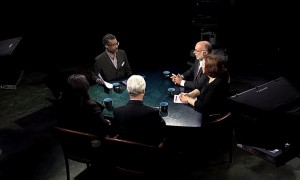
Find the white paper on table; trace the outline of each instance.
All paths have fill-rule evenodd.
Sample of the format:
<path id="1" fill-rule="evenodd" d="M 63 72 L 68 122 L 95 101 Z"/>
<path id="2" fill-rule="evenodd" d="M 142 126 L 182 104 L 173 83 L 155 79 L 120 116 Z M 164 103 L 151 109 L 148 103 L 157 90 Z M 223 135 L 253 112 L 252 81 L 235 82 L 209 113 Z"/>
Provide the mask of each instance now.
<path id="1" fill-rule="evenodd" d="M 174 103 L 184 103 L 180 100 L 179 95 L 174 95 Z M 195 97 L 191 99 L 197 100 L 197 97 Z"/>
<path id="2" fill-rule="evenodd" d="M 179 95 L 174 95 L 174 103 L 182 103 L 182 102 L 179 97 Z"/>
<path id="3" fill-rule="evenodd" d="M 113 88 L 113 84 L 109 83 L 105 81 L 104 80 L 104 84 L 108 89 L 112 89 Z"/>

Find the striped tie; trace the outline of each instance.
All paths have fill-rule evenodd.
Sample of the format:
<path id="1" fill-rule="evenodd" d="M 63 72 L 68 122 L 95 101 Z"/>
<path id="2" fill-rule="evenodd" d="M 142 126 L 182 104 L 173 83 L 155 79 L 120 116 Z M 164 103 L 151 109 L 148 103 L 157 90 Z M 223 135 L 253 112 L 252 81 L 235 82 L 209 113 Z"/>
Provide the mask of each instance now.
<path id="1" fill-rule="evenodd" d="M 198 77 L 201 71 L 201 67 L 199 62 L 199 64 L 197 74 L 195 75 L 194 79 L 195 81 Z"/>

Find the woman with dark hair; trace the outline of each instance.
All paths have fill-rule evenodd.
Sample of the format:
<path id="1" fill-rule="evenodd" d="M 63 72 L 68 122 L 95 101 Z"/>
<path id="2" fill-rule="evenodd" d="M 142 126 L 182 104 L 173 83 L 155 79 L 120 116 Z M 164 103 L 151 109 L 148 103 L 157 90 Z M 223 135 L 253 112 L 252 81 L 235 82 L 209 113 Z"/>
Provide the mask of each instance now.
<path id="1" fill-rule="evenodd" d="M 110 125 L 110 121 L 104 118 L 102 113 L 104 106 L 96 101 L 91 100 L 88 92 L 89 88 L 89 83 L 85 75 L 79 74 L 73 74 L 68 77 L 67 82 L 67 87 L 65 92 L 63 92 L 60 105 L 60 110 L 62 115 L 62 119 L 58 122 L 60 126 L 89 133 L 95 134 L 101 136 L 106 136 L 108 132 L 107 132 Z"/>
<path id="2" fill-rule="evenodd" d="M 180 98 L 182 102 L 187 103 L 195 107 L 195 110 L 201 112 L 203 116 L 203 120 L 209 120 L 208 116 L 209 117 L 213 115 L 222 113 L 228 110 L 227 100 L 229 93 L 229 77 L 228 73 L 225 68 L 224 63 L 220 57 L 215 55 L 207 54 L 204 59 L 204 63 L 202 64 L 203 74 L 209 77 L 204 87 L 200 92 L 200 89 L 196 89 L 188 93 L 181 93 Z"/>

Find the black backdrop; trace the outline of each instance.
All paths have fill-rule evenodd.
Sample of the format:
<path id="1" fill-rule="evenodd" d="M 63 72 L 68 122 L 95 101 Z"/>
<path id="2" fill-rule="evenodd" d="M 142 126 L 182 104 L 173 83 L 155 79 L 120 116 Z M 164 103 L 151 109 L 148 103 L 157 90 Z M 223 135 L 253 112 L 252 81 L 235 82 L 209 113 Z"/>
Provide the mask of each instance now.
<path id="1" fill-rule="evenodd" d="M 101 42 L 102 36 L 107 33 L 114 33 L 120 42 L 120 48 L 126 49 L 129 60 L 134 69 L 145 68 L 162 68 L 166 66 L 172 66 L 185 68 L 186 62 L 189 58 L 189 52 L 198 40 L 200 29 L 192 29 L 191 22 L 191 9 L 189 1 L 181 2 L 166 2 L 156 1 L 128 2 L 111 0 L 107 2 L 87 3 L 77 3 L 73 2 L 67 3 L 58 2 L 44 3 L 1 3 L 2 9 L 0 13 L 1 19 L 0 40 L 19 36 L 23 37 L 19 50 L 22 54 L 22 63 L 39 65 L 58 63 L 70 64 L 78 62 L 93 62 L 93 58 L 103 50 Z M 252 1 L 243 1 L 235 0 L 229 10 L 225 10 L 227 17 L 222 20 L 222 26 L 223 40 L 230 56 L 230 62 L 235 66 L 245 65 L 250 66 L 253 61 L 258 64 L 263 64 L 268 67 L 269 65 L 281 68 L 280 59 L 291 52 L 297 52 L 298 47 L 292 45 L 298 42 L 298 35 L 295 11 L 282 12 L 281 9 L 288 9 L 293 6 L 286 3 L 258 4 Z M 289 55 L 290 62 L 298 62 L 297 58 Z M 289 65 L 283 65 L 287 68 L 297 66 Z M 212 9 L 213 12 L 220 9 Z"/>
<path id="2" fill-rule="evenodd" d="M 100 2 L 92 4 L 85 3 L 53 4 L 34 4 L 34 6 L 18 4 L 4 5 L 8 12 L 2 12 L 0 16 L 5 16 L 1 22 L 1 31 L 0 36 L 1 40 L 18 36 L 23 37 L 19 50 L 22 55 L 22 63 L 31 65 L 42 66 L 50 64 L 58 64 L 62 63 L 66 65 L 83 62 L 93 63 L 94 57 L 104 50 L 102 44 L 102 36 L 107 33 L 115 34 L 120 42 L 120 48 L 125 49 L 131 65 L 134 70 L 142 69 L 170 67 L 181 67 L 186 64 L 189 57 L 189 50 L 194 46 L 189 44 L 190 37 L 182 29 L 189 28 L 187 17 L 183 12 L 184 6 L 176 4 L 167 4 L 163 5 L 156 2 L 138 3 L 128 3 L 111 1 L 109 2 Z M 12 11 L 16 13 L 10 17 L 4 15 Z"/>

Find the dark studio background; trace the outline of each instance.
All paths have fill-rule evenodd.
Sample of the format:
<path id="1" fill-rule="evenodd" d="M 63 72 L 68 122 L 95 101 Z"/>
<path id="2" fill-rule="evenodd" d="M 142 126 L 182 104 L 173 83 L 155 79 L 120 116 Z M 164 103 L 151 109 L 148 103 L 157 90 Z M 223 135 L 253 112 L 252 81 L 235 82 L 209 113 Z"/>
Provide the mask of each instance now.
<path id="1" fill-rule="evenodd" d="M 86 73 L 87 67 L 92 67 L 95 56 L 103 52 L 102 38 L 107 32 L 116 35 L 120 43 L 120 49 L 126 50 L 129 62 L 134 72 L 138 73 L 145 70 L 169 70 L 173 73 L 181 73 L 190 66 L 186 62 L 195 58 L 190 56 L 190 52 L 201 38 L 202 31 L 215 31 L 217 35 L 217 43 L 214 50 L 219 48 L 224 50 L 228 56 L 228 65 L 231 81 L 231 95 L 236 95 L 245 92 L 282 76 L 296 88 L 298 93 L 300 89 L 298 63 L 299 59 L 298 54 L 299 49 L 298 6 L 288 1 L 228 0 L 210 0 L 148 1 L 103 0 L 96 2 L 79 1 L 61 2 L 0 2 L 0 41 L 21 36 L 22 39 L 12 54 L 6 57 L 0 56 L 0 81 L 12 75 L 22 77 L 16 90 L 0 90 L 0 152 L 0 179 L 27 179 L 65 179 L 65 164 L 60 146 L 52 133 L 53 125 L 57 123 L 55 92 L 59 95 L 65 83 L 64 76 L 74 70 Z M 233 163 L 209 167 L 194 167 L 195 163 L 200 166 L 204 163 L 192 157 L 194 153 L 200 155 L 193 148 L 192 154 L 188 153 L 178 162 L 179 168 L 184 167 L 181 171 L 172 170 L 173 175 L 182 174 L 183 179 L 299 179 L 299 157 L 282 167 L 276 168 L 264 160 L 242 151 L 234 143 Z M 242 127 L 240 132 L 248 139 L 258 144 L 266 139 L 267 143 L 273 143 L 273 135 L 270 141 L 264 134 L 260 137 L 260 130 L 264 130 L 266 121 L 258 122 L 264 118 L 259 119 L 250 111 L 250 119 L 239 121 Z M 288 130 L 276 133 L 276 138 L 287 131 L 297 132 L 299 116 L 298 114 L 290 127 L 289 117 L 283 119 L 285 123 L 277 125 Z M 73 178 L 85 168 L 85 164 L 78 164 L 72 161 L 70 165 Z M 279 96 L 290 97 L 292 93 L 284 92 L 270 94 L 271 102 L 275 102 Z M 184 133 L 185 137 L 189 137 L 188 129 L 179 132 L 174 128 L 175 138 Z M 257 96 L 249 98 L 263 105 L 268 103 Z M 240 103 L 236 107 L 248 113 L 248 109 L 242 108 L 251 102 Z M 272 125 L 266 124 L 267 135 L 274 130 Z M 297 96 L 295 105 L 299 113 L 299 96 Z M 14 72 L 19 69 L 25 70 L 22 76 Z M 238 134 L 236 130 L 233 138 L 240 140 Z M 275 119 L 265 118 L 273 123 Z M 283 104 L 283 109 L 287 107 Z"/>
<path id="2" fill-rule="evenodd" d="M 252 1 L 228 0 L 213 0 L 209 1 L 192 0 L 180 2 L 164 2 L 153 1 L 133 2 L 115 1 L 91 3 L 77 3 L 73 2 L 67 3 L 32 3 L 2 4 L 0 40 L 21 36 L 24 37 L 12 56 L 21 56 L 11 60 L 22 66 L 34 66 L 42 69 L 57 64 L 71 65 L 77 63 L 86 62 L 92 65 L 94 57 L 103 51 L 102 36 L 107 33 L 115 34 L 120 42 L 120 48 L 125 49 L 132 67 L 134 71 L 149 69 L 164 69 L 178 67 L 186 70 L 186 61 L 191 58 L 189 51 L 194 48 L 195 43 L 200 40 L 201 30 L 201 21 L 207 21 L 207 19 L 199 19 L 199 16 L 207 16 L 216 17 L 213 23 L 217 24 L 218 41 L 221 48 L 225 48 L 230 56 L 230 67 L 235 68 L 243 66 L 247 67 L 254 63 L 276 69 L 281 68 L 289 69 L 292 65 L 283 64 L 279 65 L 279 59 L 291 52 L 297 51 L 297 47 L 291 45 L 296 39 L 298 33 L 295 27 L 297 23 L 289 23 L 296 18 L 291 4 L 274 1 L 266 3 Z M 289 61 L 294 63 L 295 58 L 290 56 Z"/>
<path id="3" fill-rule="evenodd" d="M 130 3 L 111 1 L 109 3 L 99 2 L 91 4 L 87 3 L 53 4 L 35 4 L 35 8 L 23 8 L 21 4 L 7 7 L 17 13 L 19 17 L 13 17 L 3 18 L 0 36 L 2 40 L 10 38 L 21 36 L 23 37 L 14 54 L 22 55 L 20 63 L 25 65 L 32 65 L 43 68 L 48 68 L 54 64 L 59 64 L 70 65 L 77 63 L 87 62 L 92 65 L 95 57 L 104 50 L 102 43 L 102 37 L 107 33 L 115 34 L 120 43 L 119 48 L 126 50 L 129 61 L 134 71 L 152 68 L 168 66 L 172 66 L 176 67 L 175 63 L 186 64 L 186 59 L 189 58 L 189 49 L 194 47 L 188 47 L 189 41 L 189 37 L 188 30 L 190 27 L 187 17 L 182 10 L 178 11 L 178 5 L 159 5 L 153 2 L 143 3 Z"/>

